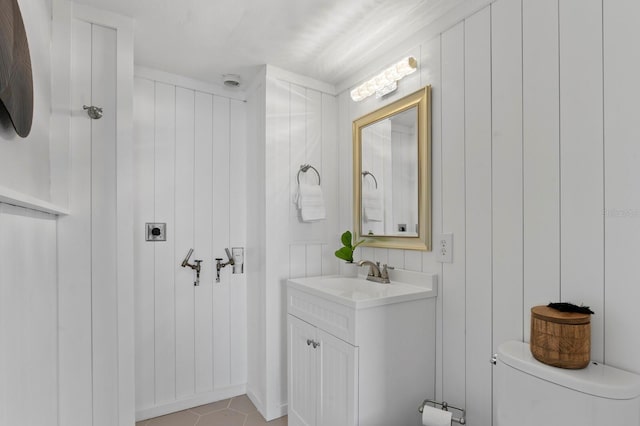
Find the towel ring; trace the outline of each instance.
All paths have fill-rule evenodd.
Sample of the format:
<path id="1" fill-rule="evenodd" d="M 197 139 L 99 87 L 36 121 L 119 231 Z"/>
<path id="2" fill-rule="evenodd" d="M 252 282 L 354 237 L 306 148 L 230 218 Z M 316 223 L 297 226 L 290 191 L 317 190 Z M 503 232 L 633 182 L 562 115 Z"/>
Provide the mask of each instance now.
<path id="1" fill-rule="evenodd" d="M 319 186 L 321 182 L 321 178 L 319 173 L 316 168 L 308 164 L 304 164 L 302 165 L 301 165 L 297 175 L 297 183 L 300 184 L 300 182 L 299 177 L 301 172 L 306 173 L 309 169 L 313 169 L 318 177 L 318 184 Z"/>
<path id="2" fill-rule="evenodd" d="M 376 190 L 378 187 L 377 180 L 373 174 L 371 172 L 367 171 L 364 171 L 361 173 L 364 179 L 368 175 L 369 175 L 373 178 L 375 185 Z"/>

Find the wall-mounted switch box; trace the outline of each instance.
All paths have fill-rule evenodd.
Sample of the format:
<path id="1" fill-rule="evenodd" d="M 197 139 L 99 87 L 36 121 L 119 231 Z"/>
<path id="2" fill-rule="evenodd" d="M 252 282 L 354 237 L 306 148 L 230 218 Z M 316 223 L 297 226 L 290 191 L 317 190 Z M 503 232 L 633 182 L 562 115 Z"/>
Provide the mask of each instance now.
<path id="1" fill-rule="evenodd" d="M 166 223 L 146 223 L 146 241 L 166 241 Z"/>
<path id="2" fill-rule="evenodd" d="M 436 253 L 436 261 L 443 263 L 453 263 L 453 233 L 444 233 L 436 236 L 435 240 L 434 249 Z"/>
<path id="3" fill-rule="evenodd" d="M 232 256 L 234 260 L 234 264 L 232 268 L 232 274 L 242 274 L 244 266 L 244 248 L 240 247 L 232 247 Z"/>

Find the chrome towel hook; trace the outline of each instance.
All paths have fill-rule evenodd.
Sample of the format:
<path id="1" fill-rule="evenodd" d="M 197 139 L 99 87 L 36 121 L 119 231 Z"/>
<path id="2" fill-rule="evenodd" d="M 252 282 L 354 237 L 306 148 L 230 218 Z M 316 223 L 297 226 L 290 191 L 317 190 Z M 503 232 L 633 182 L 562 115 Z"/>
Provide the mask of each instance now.
<path id="1" fill-rule="evenodd" d="M 103 108 L 100 107 L 83 105 L 83 109 L 88 112 L 87 113 L 90 118 L 96 120 L 102 118 L 103 114 Z"/>

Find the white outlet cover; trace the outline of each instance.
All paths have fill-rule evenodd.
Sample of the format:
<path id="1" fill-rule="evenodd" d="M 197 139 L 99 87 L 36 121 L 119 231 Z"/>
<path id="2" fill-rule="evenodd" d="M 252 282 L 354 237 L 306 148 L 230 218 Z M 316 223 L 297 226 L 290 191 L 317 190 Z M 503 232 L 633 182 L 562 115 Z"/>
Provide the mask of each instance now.
<path id="1" fill-rule="evenodd" d="M 453 234 L 451 233 L 438 234 L 435 239 L 434 250 L 436 253 L 436 261 L 443 263 L 453 263 Z"/>

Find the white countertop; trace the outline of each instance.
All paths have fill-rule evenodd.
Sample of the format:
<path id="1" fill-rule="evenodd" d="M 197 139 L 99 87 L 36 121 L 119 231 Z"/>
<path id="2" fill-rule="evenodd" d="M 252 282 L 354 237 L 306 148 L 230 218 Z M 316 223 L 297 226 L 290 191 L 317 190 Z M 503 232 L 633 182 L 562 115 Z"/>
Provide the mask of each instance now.
<path id="1" fill-rule="evenodd" d="M 419 276 L 413 277 L 418 280 L 417 284 L 396 281 L 392 280 L 391 284 L 382 284 L 366 280 L 365 277 L 324 276 L 290 279 L 288 283 L 289 287 L 312 294 L 355 309 L 360 309 L 427 298 L 437 297 L 437 281 L 435 275 L 420 273 L 422 280 Z"/>

